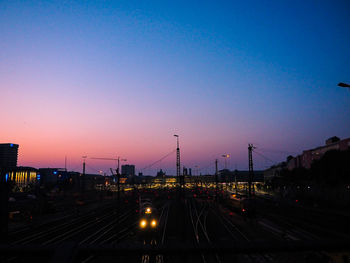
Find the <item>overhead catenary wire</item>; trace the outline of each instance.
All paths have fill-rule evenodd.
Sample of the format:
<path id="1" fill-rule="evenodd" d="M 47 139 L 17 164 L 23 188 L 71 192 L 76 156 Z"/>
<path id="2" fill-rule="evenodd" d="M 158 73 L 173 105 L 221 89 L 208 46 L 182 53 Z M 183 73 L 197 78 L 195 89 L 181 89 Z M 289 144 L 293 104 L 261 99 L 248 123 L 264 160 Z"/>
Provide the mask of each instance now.
<path id="1" fill-rule="evenodd" d="M 68 169 L 66 170 L 74 171 L 79 168 L 81 168 L 81 164 L 78 165 L 73 168 Z"/>
<path id="2" fill-rule="evenodd" d="M 278 154 L 292 155 L 296 155 L 299 153 L 287 151 L 281 150 L 272 149 L 264 148 L 260 148 L 259 146 L 259 149 L 265 152 L 275 153 Z"/>
<path id="3" fill-rule="evenodd" d="M 202 171 L 207 169 L 212 168 L 215 170 L 215 166 L 214 162 L 207 162 L 211 164 L 208 165 L 203 167 L 198 167 L 197 171 L 198 170 L 199 172 L 203 172 Z"/>
<path id="4" fill-rule="evenodd" d="M 176 149 L 174 149 L 174 150 L 164 156 L 160 159 L 156 161 L 149 165 L 148 165 L 145 167 L 139 170 L 143 171 L 150 168 L 156 164 L 160 162 L 171 155 L 176 152 Z"/>
<path id="5" fill-rule="evenodd" d="M 101 172 L 99 171 L 103 171 L 105 174 L 106 172 L 102 170 L 98 170 L 95 168 L 87 164 L 85 164 L 87 167 L 99 173 Z"/>
<path id="6" fill-rule="evenodd" d="M 253 152 L 259 155 L 264 158 L 264 159 L 269 161 L 273 164 L 277 163 L 264 155 L 258 152 L 254 149 Z"/>

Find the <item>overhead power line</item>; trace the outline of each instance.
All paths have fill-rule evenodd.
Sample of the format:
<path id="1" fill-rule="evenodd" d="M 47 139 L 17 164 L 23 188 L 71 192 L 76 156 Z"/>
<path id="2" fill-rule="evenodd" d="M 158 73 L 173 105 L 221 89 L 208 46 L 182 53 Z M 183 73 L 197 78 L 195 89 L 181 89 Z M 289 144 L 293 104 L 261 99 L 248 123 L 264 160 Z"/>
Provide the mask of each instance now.
<path id="1" fill-rule="evenodd" d="M 176 152 L 176 149 L 172 151 L 164 156 L 160 159 L 145 167 L 141 169 L 141 171 L 151 168 L 152 166 L 160 162 L 171 155 Z"/>
<path id="2" fill-rule="evenodd" d="M 99 172 L 103 170 L 97 170 L 96 168 L 95 168 L 91 166 L 86 164 L 87 167 L 99 173 L 101 173 Z M 105 171 L 103 171 L 103 172 L 104 172 Z"/>
<path id="3" fill-rule="evenodd" d="M 290 155 L 295 155 L 298 153 L 294 152 L 286 151 L 282 150 L 278 150 L 265 148 L 258 148 L 261 150 L 265 152 L 277 153 L 281 154 Z"/>
<path id="4" fill-rule="evenodd" d="M 81 164 L 78 165 L 72 168 L 71 168 L 67 170 L 74 171 L 75 171 L 80 168 L 81 170 Z"/>
<path id="5" fill-rule="evenodd" d="M 254 149 L 253 152 L 259 155 L 265 159 L 271 162 L 272 163 L 274 164 L 277 163 L 264 155 L 258 152 Z"/>

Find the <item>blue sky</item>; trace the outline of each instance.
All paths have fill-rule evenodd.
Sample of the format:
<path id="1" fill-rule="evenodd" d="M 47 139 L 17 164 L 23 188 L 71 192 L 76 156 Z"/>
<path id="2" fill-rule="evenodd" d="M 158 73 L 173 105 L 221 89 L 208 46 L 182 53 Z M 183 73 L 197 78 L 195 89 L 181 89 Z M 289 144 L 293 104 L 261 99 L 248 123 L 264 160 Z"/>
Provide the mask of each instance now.
<path id="1" fill-rule="evenodd" d="M 224 153 L 231 153 L 231 166 L 247 169 L 247 143 L 254 143 L 261 147 L 285 152 L 267 156 L 276 162 L 284 159 L 287 152 L 294 153 L 323 144 L 325 139 L 334 135 L 344 138 L 350 136 L 350 91 L 336 86 L 338 82 L 350 82 L 349 19 L 350 3 L 346 1 L 192 1 L 24 1 L 0 1 L 0 90 L 5 102 L 6 115 L 0 117 L 2 123 L 7 123 L 0 140 L 21 143 L 20 164 L 37 166 L 60 165 L 55 158 L 63 159 L 68 151 L 73 164 L 79 164 L 81 154 L 102 155 L 124 154 L 140 168 L 160 158 L 173 148 L 173 132 L 180 133 L 183 144 L 183 160 L 186 166 L 204 165 Z M 163 164 L 170 174 L 176 170 L 172 159 Z M 257 159 L 257 168 L 264 168 L 272 163 Z M 33 149 L 34 141 L 43 145 L 50 144 L 50 150 L 46 147 Z M 9 127 L 18 125 L 23 128 L 15 131 Z M 69 148 L 73 141 L 76 151 Z M 13 108 L 14 100 L 19 105 Z"/>

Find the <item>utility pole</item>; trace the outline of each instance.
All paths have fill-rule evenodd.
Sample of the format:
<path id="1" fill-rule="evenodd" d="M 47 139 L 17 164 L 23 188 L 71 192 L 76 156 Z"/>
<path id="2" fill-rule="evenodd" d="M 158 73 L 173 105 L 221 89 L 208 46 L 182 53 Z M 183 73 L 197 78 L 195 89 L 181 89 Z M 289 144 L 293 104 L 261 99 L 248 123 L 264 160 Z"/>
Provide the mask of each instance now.
<path id="1" fill-rule="evenodd" d="M 120 202 L 120 174 L 119 170 L 120 166 L 120 158 L 118 155 L 117 162 L 118 162 L 117 165 L 117 172 L 116 170 L 117 174 L 117 196 L 118 204 L 118 208 L 119 210 Z"/>
<path id="2" fill-rule="evenodd" d="M 216 195 L 215 197 L 217 201 L 218 189 L 218 159 L 215 159 L 215 180 L 216 190 L 215 188 Z"/>
<path id="3" fill-rule="evenodd" d="M 83 176 L 85 176 L 85 169 L 86 165 L 85 161 L 87 157 L 88 156 L 84 156 L 82 157 L 83 159 Z"/>
<path id="4" fill-rule="evenodd" d="M 83 172 L 81 182 L 81 190 L 83 193 L 85 186 L 85 179 L 86 165 L 85 161 L 87 157 L 88 156 L 82 156 L 83 160 Z"/>
<path id="5" fill-rule="evenodd" d="M 67 156 L 65 156 L 65 170 L 67 173 Z"/>
<path id="6" fill-rule="evenodd" d="M 248 186 L 249 194 L 249 198 L 251 198 L 251 190 L 252 180 L 254 175 L 253 168 L 253 163 L 252 154 L 253 148 L 256 148 L 252 145 L 254 144 L 248 144 L 248 151 L 249 167 L 249 173 Z"/>
<path id="7" fill-rule="evenodd" d="M 120 157 L 118 157 L 117 160 L 118 164 L 117 165 L 117 187 L 118 193 L 117 192 L 118 203 L 120 199 L 120 161 L 126 161 L 127 161 L 126 159 L 122 159 L 120 160 Z"/>
<path id="8" fill-rule="evenodd" d="M 236 167 L 235 172 L 235 181 L 236 195 L 238 194 L 238 187 L 237 176 L 238 172 Z"/>

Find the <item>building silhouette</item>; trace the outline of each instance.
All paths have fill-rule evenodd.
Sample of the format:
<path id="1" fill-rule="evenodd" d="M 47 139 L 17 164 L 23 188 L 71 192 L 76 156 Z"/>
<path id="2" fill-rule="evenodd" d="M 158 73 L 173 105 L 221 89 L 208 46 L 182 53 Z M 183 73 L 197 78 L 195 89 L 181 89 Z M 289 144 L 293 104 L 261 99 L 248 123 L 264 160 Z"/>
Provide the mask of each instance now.
<path id="1" fill-rule="evenodd" d="M 126 165 L 122 165 L 121 168 L 121 172 L 123 176 L 135 176 L 135 165 L 131 165 L 127 164 Z"/>
<path id="2" fill-rule="evenodd" d="M 15 170 L 17 166 L 18 151 L 19 145 L 11 143 L 0 144 L 0 244 L 2 241 L 6 241 L 7 237 L 8 229 L 8 212 L 9 186 L 8 182 L 9 172 Z"/>
<path id="3" fill-rule="evenodd" d="M 165 178 L 166 174 L 167 173 L 163 172 L 163 171 L 161 168 L 159 172 L 158 170 L 156 177 L 161 178 Z"/>
<path id="4" fill-rule="evenodd" d="M 18 154 L 18 150 L 19 146 L 18 144 L 8 143 L 2 143 L 4 144 L 0 144 L 0 169 L 12 169 L 16 168 L 17 164 Z"/>

